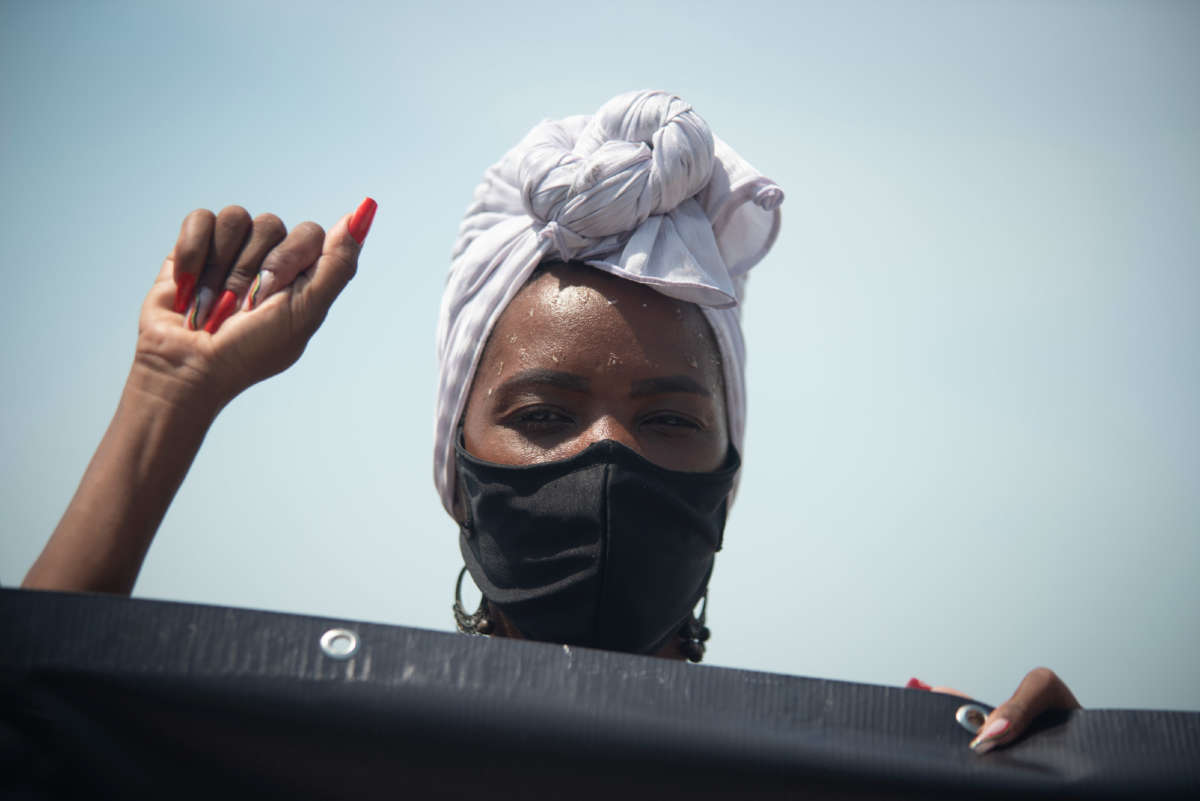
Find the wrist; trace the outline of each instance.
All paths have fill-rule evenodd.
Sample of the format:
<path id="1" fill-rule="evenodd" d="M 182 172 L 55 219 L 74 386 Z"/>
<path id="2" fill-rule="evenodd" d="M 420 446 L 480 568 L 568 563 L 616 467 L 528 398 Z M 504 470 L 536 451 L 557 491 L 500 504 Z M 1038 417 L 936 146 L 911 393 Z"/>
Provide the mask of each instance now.
<path id="1" fill-rule="evenodd" d="M 166 415 L 170 418 L 189 421 L 207 426 L 229 401 L 222 394 L 207 387 L 200 381 L 187 381 L 165 372 L 143 359 L 138 357 L 131 368 L 122 397 L 122 405 L 129 403 Z"/>

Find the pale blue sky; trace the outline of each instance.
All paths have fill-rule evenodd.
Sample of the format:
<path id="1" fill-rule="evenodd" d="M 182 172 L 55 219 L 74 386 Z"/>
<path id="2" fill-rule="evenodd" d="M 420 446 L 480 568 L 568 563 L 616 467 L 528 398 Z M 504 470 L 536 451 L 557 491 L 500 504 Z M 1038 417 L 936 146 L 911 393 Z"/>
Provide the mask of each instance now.
<path id="1" fill-rule="evenodd" d="M 710 663 L 887 684 L 918 676 L 999 703 L 1031 666 L 1055 667 L 1086 706 L 1200 708 L 1200 424 L 1200 4 L 1192 2 L 757 2 L 731 3 L 52 3 L 0 4 L 0 233 L 4 240 L 0 418 L 0 583 L 17 584 L 62 511 L 113 409 L 132 353 L 138 306 L 188 210 L 232 204 L 329 225 L 369 193 L 381 206 L 356 277 L 295 369 L 249 391 L 222 414 L 160 531 L 135 594 L 449 629 L 452 584 L 459 564 L 455 529 L 435 498 L 430 467 L 435 315 L 455 230 L 481 172 L 541 118 L 591 112 L 612 95 L 637 87 L 667 88 L 689 99 L 720 135 L 788 192 L 778 247 L 753 273 L 745 311 L 751 404 L 744 479 L 712 585 Z"/>

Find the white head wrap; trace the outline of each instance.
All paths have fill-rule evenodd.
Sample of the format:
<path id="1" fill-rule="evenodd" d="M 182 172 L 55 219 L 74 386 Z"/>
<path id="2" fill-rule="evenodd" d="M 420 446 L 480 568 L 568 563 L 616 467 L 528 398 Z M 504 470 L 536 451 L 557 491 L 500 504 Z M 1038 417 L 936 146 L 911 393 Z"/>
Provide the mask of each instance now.
<path id="1" fill-rule="evenodd" d="M 738 310 L 748 270 L 770 250 L 779 229 L 783 192 L 712 134 L 706 122 L 682 99 L 660 91 L 637 91 L 612 98 L 596 114 L 542 122 L 485 174 L 461 225 L 442 302 L 437 337 L 439 375 L 435 422 L 434 475 L 443 505 L 452 513 L 455 478 L 454 442 L 478 362 L 497 319 L 542 260 L 581 261 L 622 278 L 644 284 L 668 296 L 698 305 L 712 328 L 721 353 L 731 441 L 741 451 L 745 427 L 744 346 Z"/>

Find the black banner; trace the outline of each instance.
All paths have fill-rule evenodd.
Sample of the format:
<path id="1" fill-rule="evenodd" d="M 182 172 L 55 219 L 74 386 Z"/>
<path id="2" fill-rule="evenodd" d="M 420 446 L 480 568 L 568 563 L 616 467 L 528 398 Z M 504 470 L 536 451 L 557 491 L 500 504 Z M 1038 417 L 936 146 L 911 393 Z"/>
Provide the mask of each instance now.
<path id="1" fill-rule="evenodd" d="M 92 595 L 0 590 L 0 789 L 10 798 L 357 798 L 710 798 L 775 798 L 1200 797 L 1200 713 L 1086 709 L 1043 717 L 1034 733 L 1012 747 L 978 757 L 966 747 L 971 735 L 954 719 L 963 699 L 928 692 L 686 664 L 655 658 L 303 616 Z"/>

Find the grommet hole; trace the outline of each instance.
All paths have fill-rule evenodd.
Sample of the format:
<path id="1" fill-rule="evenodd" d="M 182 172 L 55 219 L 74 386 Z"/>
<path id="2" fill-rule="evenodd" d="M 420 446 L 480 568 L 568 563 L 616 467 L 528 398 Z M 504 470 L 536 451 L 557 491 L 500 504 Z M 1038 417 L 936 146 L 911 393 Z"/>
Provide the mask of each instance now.
<path id="1" fill-rule="evenodd" d="M 976 704 L 964 704 L 957 709 L 955 717 L 958 723 L 965 729 L 973 734 L 977 734 L 988 714 L 988 710 Z"/>
<path id="2" fill-rule="evenodd" d="M 321 636 L 320 644 L 322 651 L 330 658 L 342 660 L 348 659 L 354 655 L 358 648 L 359 642 L 357 634 L 349 629 L 335 628 L 327 631 Z"/>

